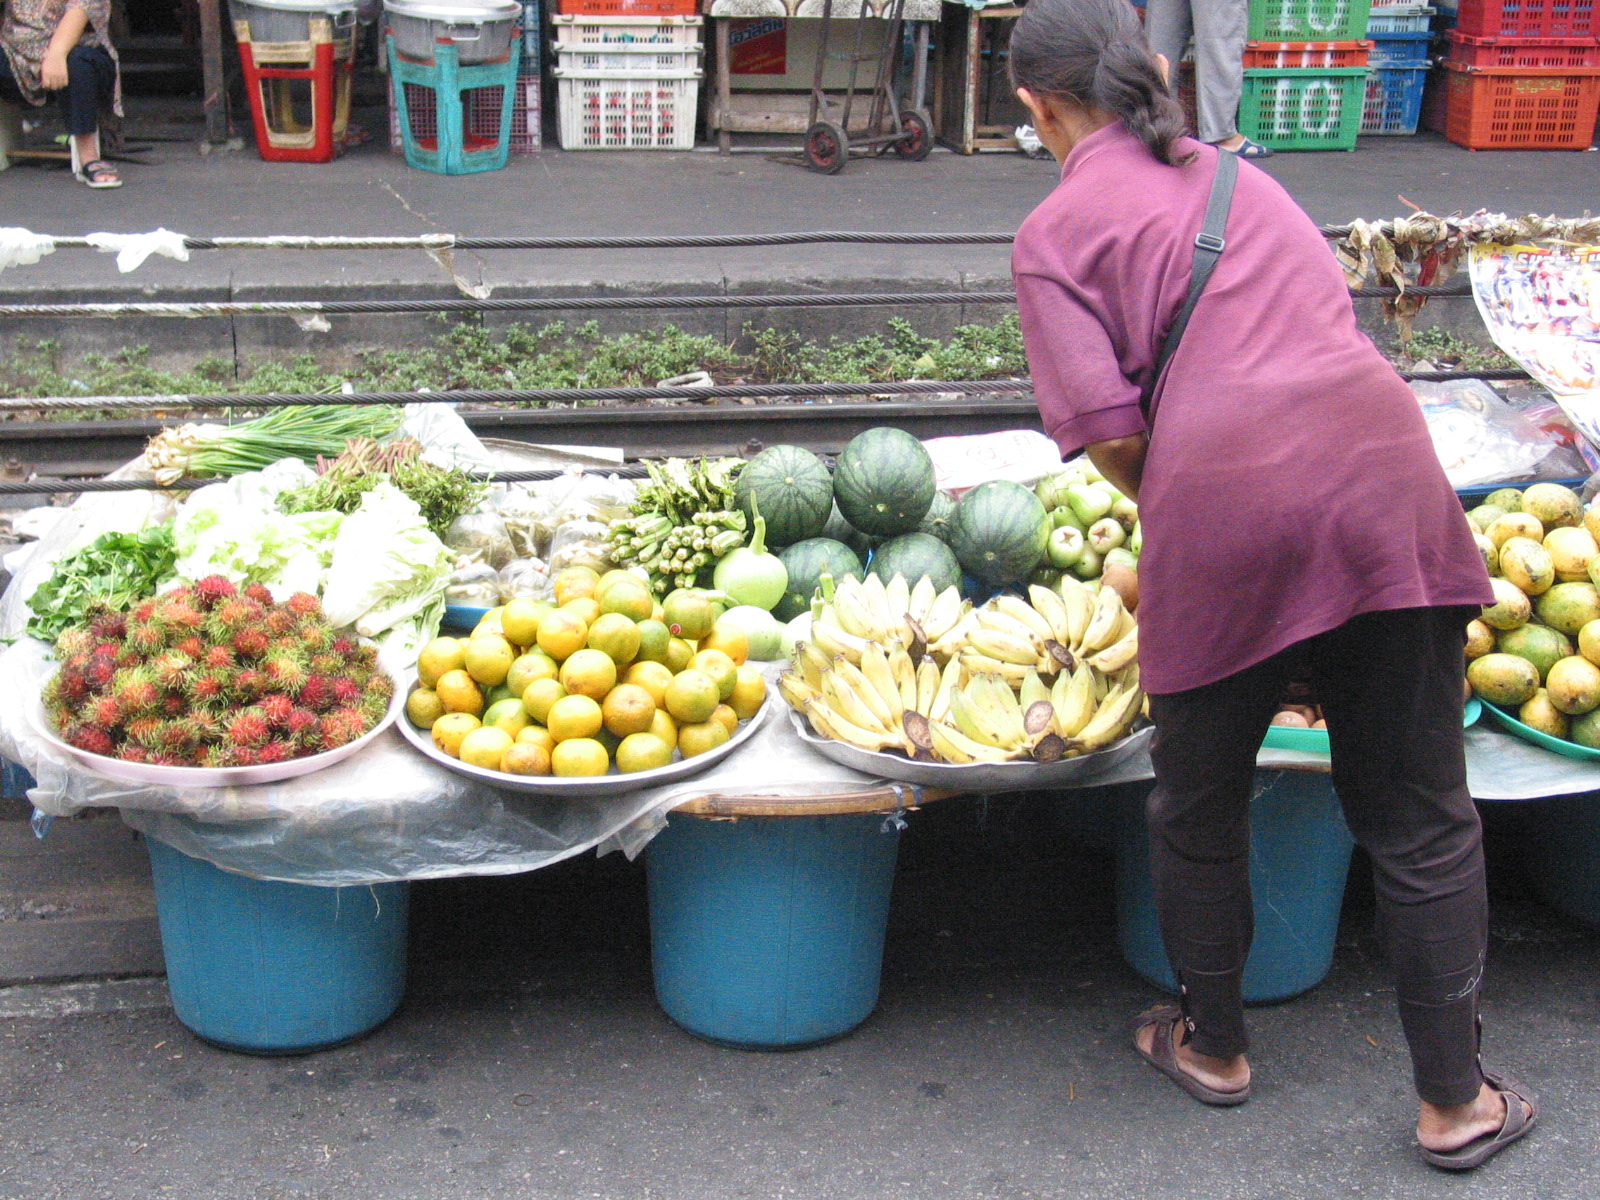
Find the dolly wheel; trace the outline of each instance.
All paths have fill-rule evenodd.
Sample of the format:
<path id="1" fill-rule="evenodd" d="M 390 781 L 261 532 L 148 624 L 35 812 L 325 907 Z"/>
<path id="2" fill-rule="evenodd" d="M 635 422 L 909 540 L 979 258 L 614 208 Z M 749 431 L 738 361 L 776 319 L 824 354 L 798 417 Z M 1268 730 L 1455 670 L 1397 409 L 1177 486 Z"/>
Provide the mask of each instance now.
<path id="1" fill-rule="evenodd" d="M 901 112 L 901 131 L 903 139 L 894 143 L 894 152 L 906 161 L 921 161 L 927 158 L 931 151 L 933 142 L 930 117 L 923 109 L 909 109 Z"/>
<path id="2" fill-rule="evenodd" d="M 812 170 L 826 174 L 838 174 L 848 157 L 848 139 L 844 130 L 833 122 L 817 121 L 807 130 L 804 146 L 806 165 Z"/>

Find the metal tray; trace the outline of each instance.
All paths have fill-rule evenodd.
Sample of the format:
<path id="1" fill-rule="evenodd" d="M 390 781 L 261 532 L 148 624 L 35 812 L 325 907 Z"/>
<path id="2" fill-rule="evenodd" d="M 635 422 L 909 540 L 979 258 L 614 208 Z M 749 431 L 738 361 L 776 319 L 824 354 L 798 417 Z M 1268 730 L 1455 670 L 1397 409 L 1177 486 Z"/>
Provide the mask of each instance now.
<path id="1" fill-rule="evenodd" d="M 1028 761 L 962 765 L 918 762 L 893 753 L 868 751 L 814 734 L 801 713 L 789 708 L 789 717 L 799 738 L 812 749 L 830 760 L 875 777 L 957 792 L 985 794 L 1094 785 L 1095 779 L 1144 752 L 1153 734 L 1153 725 L 1144 727 L 1106 749 L 1088 755 L 1047 764 Z"/>
<path id="2" fill-rule="evenodd" d="M 40 698 L 33 699 L 29 712 L 35 731 L 53 749 L 101 775 L 127 782 L 174 787 L 222 788 L 272 783 L 307 775 L 334 765 L 358 753 L 396 722 L 403 710 L 408 690 L 404 680 L 396 680 L 395 693 L 383 718 L 362 737 L 334 750 L 277 763 L 244 767 L 216 768 L 139 764 L 90 753 L 67 744 L 50 728 Z"/>
<path id="3" fill-rule="evenodd" d="M 690 759 L 679 759 L 666 766 L 632 774 L 611 773 L 597 777 L 557 778 L 550 776 L 518 776 L 473 766 L 451 757 L 433 745 L 430 734 L 417 728 L 407 719 L 397 722 L 402 735 L 419 751 L 455 772 L 498 789 L 555 798 L 589 798 L 613 796 L 650 788 L 694 776 L 728 756 L 749 740 L 768 717 L 775 703 L 771 694 L 752 718 L 743 722 L 733 736 L 721 746 Z"/>

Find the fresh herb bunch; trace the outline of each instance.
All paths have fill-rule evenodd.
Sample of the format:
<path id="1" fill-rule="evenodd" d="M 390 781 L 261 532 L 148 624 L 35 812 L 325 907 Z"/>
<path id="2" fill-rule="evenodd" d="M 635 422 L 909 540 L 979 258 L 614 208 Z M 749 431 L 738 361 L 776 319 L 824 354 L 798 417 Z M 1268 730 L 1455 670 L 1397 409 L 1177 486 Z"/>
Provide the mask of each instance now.
<path id="1" fill-rule="evenodd" d="M 254 420 L 227 427 L 184 426 L 158 434 L 147 446 L 144 458 L 160 483 L 171 484 L 184 477 L 227 477 L 263 469 L 284 458 L 298 458 L 307 463 L 315 463 L 323 456 L 338 455 L 353 438 L 388 436 L 399 426 L 403 411 L 397 406 L 344 407 L 295 405 L 274 409 Z"/>
<path id="2" fill-rule="evenodd" d="M 308 487 L 285 495 L 280 502 L 287 513 L 336 511 L 347 514 L 358 510 L 363 495 L 386 480 L 417 502 L 432 531 L 442 538 L 454 520 L 475 508 L 487 493 L 489 484 L 462 471 L 436 466 L 421 459 L 422 447 L 415 439 L 404 438 L 386 444 L 366 437 L 351 440 L 336 458 L 317 458 L 318 481 Z"/>
<path id="3" fill-rule="evenodd" d="M 157 585 L 172 573 L 175 554 L 171 523 L 154 526 L 135 533 L 107 533 L 56 563 L 54 573 L 37 588 L 28 602 L 33 615 L 25 629 L 28 636 L 52 643 L 66 628 L 82 623 L 92 606 L 123 613 L 138 600 L 155 592 Z"/>

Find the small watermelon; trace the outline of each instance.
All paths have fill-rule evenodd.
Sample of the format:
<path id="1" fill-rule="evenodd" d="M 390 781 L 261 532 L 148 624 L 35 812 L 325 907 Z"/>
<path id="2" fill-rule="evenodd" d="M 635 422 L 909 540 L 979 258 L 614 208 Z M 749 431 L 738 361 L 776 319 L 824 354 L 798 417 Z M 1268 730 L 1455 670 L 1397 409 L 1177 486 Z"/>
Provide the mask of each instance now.
<path id="1" fill-rule="evenodd" d="M 939 490 L 935 495 L 927 513 L 918 527 L 917 532 L 929 534 L 948 544 L 953 534 L 952 525 L 957 502 L 954 496 L 947 491 Z"/>
<path id="2" fill-rule="evenodd" d="M 951 586 L 958 586 L 961 578 L 961 565 L 950 547 L 931 534 L 912 532 L 886 541 L 874 550 L 868 570 L 887 583 L 897 574 L 903 576 L 908 585 L 914 586 L 923 576 L 929 577 L 937 590 L 942 591 Z"/>
<path id="3" fill-rule="evenodd" d="M 876 427 L 851 438 L 836 461 L 834 476 L 834 498 L 845 519 L 859 531 L 873 536 L 890 537 L 915 531 L 929 510 L 937 490 L 934 466 L 928 452 L 912 434 L 893 427 Z"/>
<path id="4" fill-rule="evenodd" d="M 835 503 L 832 508 L 830 516 L 820 536 L 840 542 L 861 555 L 865 555 L 872 547 L 874 540 L 853 527 L 843 516 Z"/>
<path id="5" fill-rule="evenodd" d="M 1011 481 L 989 481 L 970 489 L 958 502 L 954 522 L 952 546 L 962 566 L 975 577 L 992 584 L 1009 584 L 1027 579 L 1044 557 L 1051 522 L 1044 508 L 1032 491 Z"/>
<path id="6" fill-rule="evenodd" d="M 860 580 L 865 575 L 861 560 L 850 547 L 830 538 L 816 537 L 788 546 L 777 553 L 788 573 L 788 584 L 784 595 L 773 608 L 773 614 L 779 621 L 788 622 L 808 609 L 823 574 L 830 574 L 836 582 L 848 574 Z"/>
<path id="7" fill-rule="evenodd" d="M 794 445 L 774 445 L 760 452 L 744 466 L 735 484 L 735 500 L 752 522 L 757 508 L 766 521 L 768 546 L 777 548 L 821 535 L 833 508 L 833 488 L 830 474 L 824 463 L 810 451 Z"/>

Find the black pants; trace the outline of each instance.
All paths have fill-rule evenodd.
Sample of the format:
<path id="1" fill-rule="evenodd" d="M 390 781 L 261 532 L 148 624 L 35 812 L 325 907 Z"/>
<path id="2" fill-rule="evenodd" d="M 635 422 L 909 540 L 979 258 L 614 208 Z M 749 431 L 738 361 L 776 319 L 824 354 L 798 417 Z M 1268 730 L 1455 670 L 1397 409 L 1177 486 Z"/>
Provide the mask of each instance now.
<path id="1" fill-rule="evenodd" d="M 83 135 L 95 132 L 98 126 L 98 113 L 103 103 L 110 99 L 115 85 L 116 66 L 109 53 L 103 47 L 79 45 L 69 52 L 67 57 L 68 83 L 66 88 L 53 93 L 62 108 L 67 132 L 72 135 Z M 0 98 L 14 104 L 25 103 L 5 55 L 0 53 Z"/>
<path id="2" fill-rule="evenodd" d="M 1402 1024 L 1411 1052 L 1416 1089 L 1423 1100 L 1443 1106 L 1470 1102 L 1479 1092 L 1477 1001 L 1487 942 L 1487 914 L 1480 823 L 1466 787 L 1462 727 L 1464 626 L 1474 611 L 1441 607 L 1365 614 L 1226 679 L 1187 692 L 1150 697 L 1156 733 L 1152 752 L 1157 783 L 1148 803 L 1152 869 L 1162 932 L 1197 1052 L 1225 1059 L 1247 1050 L 1240 982 L 1253 934 L 1248 813 L 1256 753 L 1286 684 L 1294 677 L 1312 681 L 1329 725 L 1334 783 L 1352 834 L 1373 860 L 1380 935 L 1396 978 Z"/>

